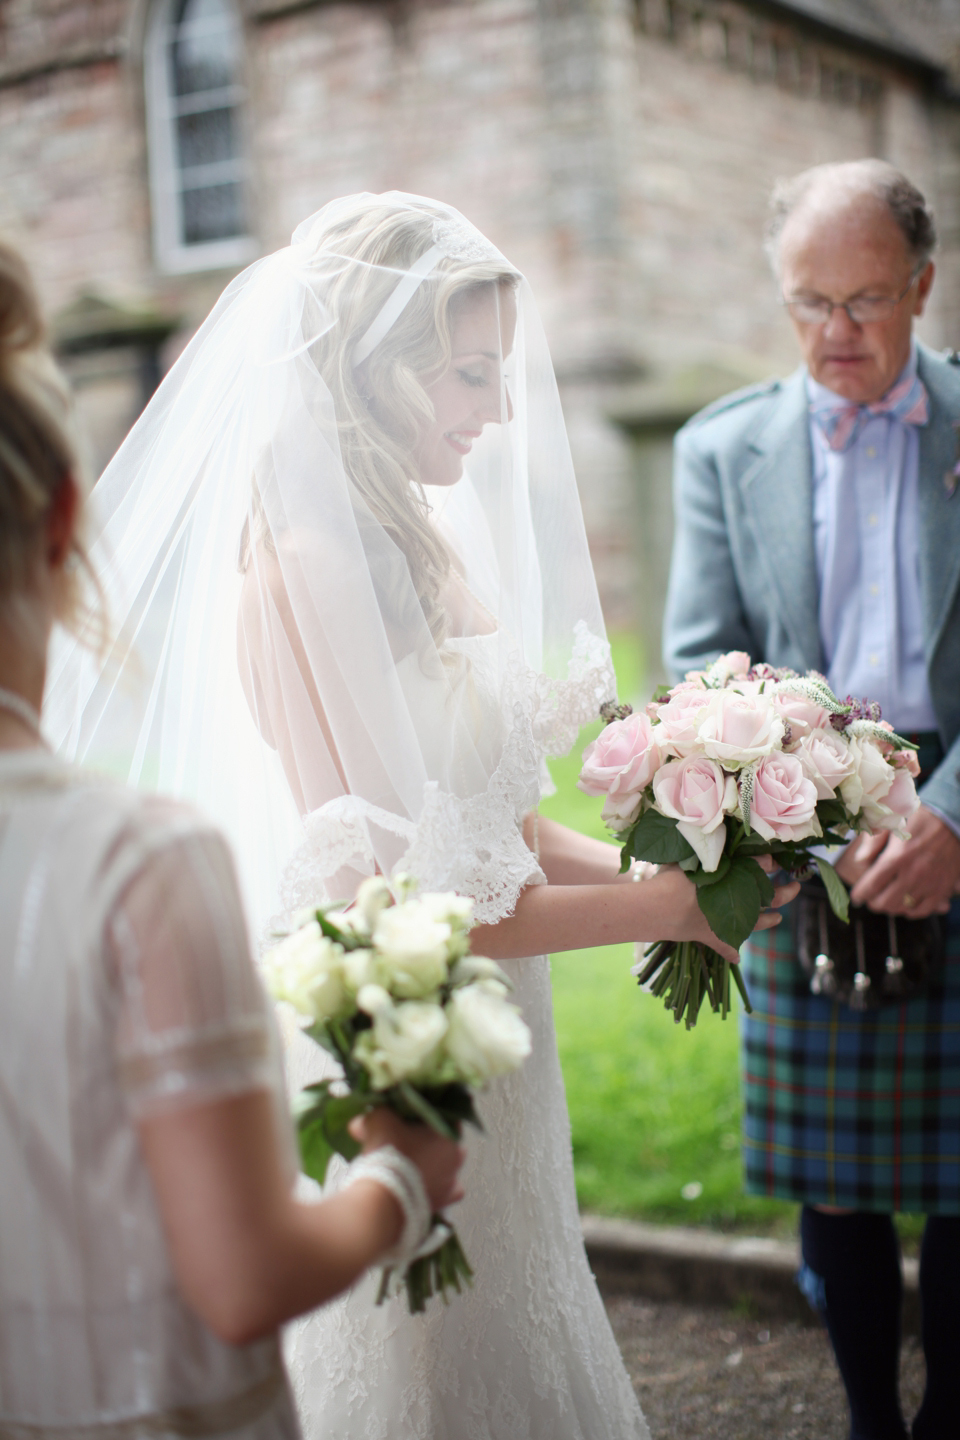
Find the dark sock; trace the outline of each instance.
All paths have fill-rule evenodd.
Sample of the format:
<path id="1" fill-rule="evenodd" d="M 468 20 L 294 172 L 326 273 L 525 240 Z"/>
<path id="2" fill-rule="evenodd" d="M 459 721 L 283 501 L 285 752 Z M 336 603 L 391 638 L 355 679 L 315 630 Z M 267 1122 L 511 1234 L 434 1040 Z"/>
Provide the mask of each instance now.
<path id="1" fill-rule="evenodd" d="M 960 1430 L 960 1217 L 930 1217 L 926 1223 L 920 1255 L 920 1290 L 923 1344 L 927 1368 L 927 1378 L 923 1404 L 913 1424 L 913 1440 L 954 1440 Z"/>
<path id="2" fill-rule="evenodd" d="M 851 1410 L 851 1440 L 908 1440 L 899 1404 L 898 1387 L 902 1286 L 898 1243 L 891 1216 L 871 1213 L 826 1214 L 806 1205 L 801 1212 L 801 1246 L 805 1271 L 802 1277 L 804 1292 L 819 1305 L 826 1323 Z"/>

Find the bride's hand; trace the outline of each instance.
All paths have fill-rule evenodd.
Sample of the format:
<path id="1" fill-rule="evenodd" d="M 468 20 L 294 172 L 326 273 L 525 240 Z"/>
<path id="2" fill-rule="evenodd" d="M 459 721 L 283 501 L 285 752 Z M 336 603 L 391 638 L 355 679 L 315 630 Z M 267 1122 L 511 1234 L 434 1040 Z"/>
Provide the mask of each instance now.
<path id="1" fill-rule="evenodd" d="M 658 879 L 662 877 L 674 892 L 675 917 L 669 926 L 673 933 L 658 938 L 697 941 L 710 947 L 732 963 L 739 963 L 739 952 L 722 941 L 712 931 L 698 903 L 696 886 L 678 866 L 666 865 L 660 868 Z M 774 896 L 770 907 L 761 912 L 754 933 L 780 925 L 782 917 L 775 912 L 794 899 L 800 889 L 797 881 L 775 887 Z M 757 861 L 766 872 L 772 873 L 777 867 L 770 857 L 764 856 Z"/>
<path id="2" fill-rule="evenodd" d="M 407 1123 L 392 1111 L 382 1107 L 354 1119 L 349 1126 L 350 1134 L 363 1145 L 364 1154 L 386 1145 L 392 1145 L 414 1163 L 420 1171 L 433 1211 L 437 1212 L 463 1198 L 464 1190 L 459 1181 L 459 1173 L 466 1155 L 465 1147 L 443 1137 L 426 1125 L 419 1123 Z"/>

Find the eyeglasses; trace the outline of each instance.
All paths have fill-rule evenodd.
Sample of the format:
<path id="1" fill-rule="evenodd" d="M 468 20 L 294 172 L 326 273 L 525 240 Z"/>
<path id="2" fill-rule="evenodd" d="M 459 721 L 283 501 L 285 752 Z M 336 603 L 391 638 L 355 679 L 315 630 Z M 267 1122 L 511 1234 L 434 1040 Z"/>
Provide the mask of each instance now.
<path id="1" fill-rule="evenodd" d="M 846 302 L 833 302 L 825 298 L 782 297 L 782 302 L 795 320 L 801 323 L 815 325 L 824 325 L 828 323 L 835 309 L 843 309 L 852 323 L 858 326 L 887 320 L 892 316 L 896 308 L 909 292 L 925 266 L 915 270 L 903 291 L 897 297 L 883 296 L 858 296 Z"/>

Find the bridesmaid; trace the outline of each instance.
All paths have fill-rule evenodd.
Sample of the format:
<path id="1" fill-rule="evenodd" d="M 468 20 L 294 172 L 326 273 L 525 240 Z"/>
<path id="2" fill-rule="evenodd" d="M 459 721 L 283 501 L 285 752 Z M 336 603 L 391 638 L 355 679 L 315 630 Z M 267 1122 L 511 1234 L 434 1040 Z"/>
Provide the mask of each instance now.
<path id="1" fill-rule="evenodd" d="M 15 251 L 0 245 L 0 1175 L 0 1435 L 115 1439 L 210 1435 L 279 1440 L 299 1434 L 277 1345 L 280 1324 L 340 1293 L 386 1253 L 401 1260 L 420 1244 L 432 1212 L 459 1198 L 460 1148 L 380 1110 L 357 1129 L 364 1148 L 347 1189 L 318 1204 L 299 1204 L 291 1194 L 296 1166 L 271 1015 L 253 967 L 231 858 L 221 837 L 190 809 L 133 792 L 64 765 L 45 748 L 39 726 L 48 640 L 55 619 L 96 632 L 98 607 L 83 609 L 82 507 L 64 389 L 43 340 L 38 308 L 25 266 Z"/>

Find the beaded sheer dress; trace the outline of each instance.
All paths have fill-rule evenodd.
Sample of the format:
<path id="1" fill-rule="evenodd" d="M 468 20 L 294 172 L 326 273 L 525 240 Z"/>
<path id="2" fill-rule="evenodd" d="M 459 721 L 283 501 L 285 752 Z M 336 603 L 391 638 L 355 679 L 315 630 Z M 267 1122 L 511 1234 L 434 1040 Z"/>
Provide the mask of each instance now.
<path id="1" fill-rule="evenodd" d="M 299 1434 L 276 1338 L 237 1348 L 219 1341 L 180 1297 L 134 1122 L 143 1117 L 261 1088 L 275 1096 L 279 1131 L 290 1139 L 277 1031 L 253 965 L 233 867 L 225 844 L 195 813 L 84 775 L 41 750 L 0 752 L 0 1013 L 4 1029 L 0 1069 L 0 1432 L 17 1440 L 115 1439 L 215 1435 L 237 1440 L 292 1440 Z"/>

